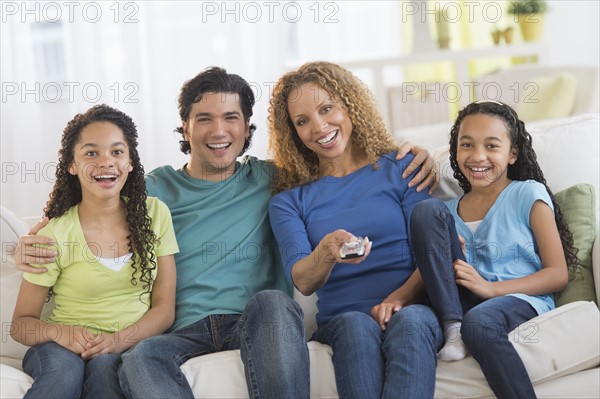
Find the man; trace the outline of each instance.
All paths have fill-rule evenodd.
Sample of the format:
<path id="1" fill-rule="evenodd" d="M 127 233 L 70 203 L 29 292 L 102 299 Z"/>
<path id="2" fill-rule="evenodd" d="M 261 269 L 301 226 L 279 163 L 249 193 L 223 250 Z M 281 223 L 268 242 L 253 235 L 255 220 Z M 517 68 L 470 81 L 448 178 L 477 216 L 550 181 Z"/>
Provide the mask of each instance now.
<path id="1" fill-rule="evenodd" d="M 220 68 L 210 68 L 183 84 L 179 98 L 179 109 L 182 125 L 177 129 L 182 135 L 181 150 L 189 156 L 189 161 L 178 171 L 167 165 L 148 173 L 146 179 L 149 196 L 157 196 L 170 207 L 180 253 L 176 256 L 177 272 L 176 320 L 169 333 L 142 341 L 123 355 L 123 364 L 119 375 L 124 393 L 130 397 L 193 397 L 193 393 L 179 366 L 192 357 L 232 349 L 240 349 L 250 398 L 309 398 L 309 358 L 303 326 L 301 308 L 290 298 L 291 290 L 284 277 L 279 255 L 267 214 L 273 168 L 271 163 L 247 156 L 237 161 L 250 145 L 255 126 L 249 122 L 255 100 L 252 90 L 245 80 Z M 44 263 L 40 253 L 27 244 L 44 242 L 42 237 L 32 236 L 44 223 L 40 223 L 19 241 L 26 246 L 15 257 L 23 259 L 18 269 L 32 271 L 25 263 Z M 432 168 L 426 151 L 422 151 L 410 172 L 427 158 L 426 171 Z M 420 187 L 425 188 L 434 176 L 426 176 Z M 405 144 L 398 156 L 403 156 L 411 147 Z M 412 183 L 417 183 L 427 174 L 423 173 Z M 289 335 L 293 328 L 297 335 Z"/>

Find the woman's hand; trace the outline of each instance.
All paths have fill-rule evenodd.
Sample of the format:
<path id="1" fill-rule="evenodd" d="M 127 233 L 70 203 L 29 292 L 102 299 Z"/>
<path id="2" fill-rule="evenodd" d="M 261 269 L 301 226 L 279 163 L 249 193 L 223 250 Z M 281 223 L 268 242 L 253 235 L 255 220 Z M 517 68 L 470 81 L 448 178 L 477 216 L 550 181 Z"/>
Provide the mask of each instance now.
<path id="1" fill-rule="evenodd" d="M 338 229 L 324 237 L 310 255 L 306 256 L 294 264 L 292 268 L 292 278 L 295 286 L 302 294 L 306 296 L 310 295 L 322 287 L 328 279 L 333 268 L 337 263 L 358 264 L 365 260 L 371 251 L 372 243 L 365 237 L 365 252 L 363 256 L 355 258 L 346 259 L 342 259 L 341 248 L 344 243 L 357 238 L 354 235 L 342 229 Z"/>
<path id="2" fill-rule="evenodd" d="M 454 263 L 454 268 L 456 283 L 466 288 L 478 296 L 483 299 L 488 299 L 496 296 L 493 287 L 493 283 L 486 280 L 477 272 L 473 266 L 462 260 L 456 260 Z"/>
<path id="3" fill-rule="evenodd" d="M 343 229 L 339 229 L 325 236 L 319 243 L 318 248 L 321 254 L 317 253 L 316 256 L 324 262 L 331 263 L 342 263 L 359 264 L 369 255 L 372 245 L 367 236 L 364 239 L 364 255 L 354 258 L 343 259 L 341 250 L 344 243 L 354 241 L 358 238 Z"/>
<path id="4" fill-rule="evenodd" d="M 380 325 L 381 329 L 385 331 L 387 324 L 393 315 L 395 313 L 401 309 L 402 305 L 399 300 L 392 300 L 386 299 L 381 303 L 375 306 L 371 310 L 371 315 L 377 322 Z"/>

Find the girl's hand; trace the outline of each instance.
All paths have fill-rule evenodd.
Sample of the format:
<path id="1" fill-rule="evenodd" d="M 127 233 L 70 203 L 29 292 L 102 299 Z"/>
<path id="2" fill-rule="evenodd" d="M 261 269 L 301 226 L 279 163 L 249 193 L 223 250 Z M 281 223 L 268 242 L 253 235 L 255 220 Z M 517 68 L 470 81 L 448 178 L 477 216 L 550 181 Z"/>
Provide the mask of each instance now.
<path id="1" fill-rule="evenodd" d="M 124 347 L 122 341 L 117 333 L 109 334 L 101 333 L 103 334 L 99 334 L 87 343 L 85 351 L 81 355 L 82 358 L 87 360 L 101 354 L 116 353 L 120 353 L 124 351 Z"/>
<path id="2" fill-rule="evenodd" d="M 462 260 L 456 260 L 454 263 L 454 268 L 456 283 L 466 288 L 474 293 L 482 299 L 488 299 L 496 296 L 493 289 L 493 283 L 486 280 L 477 272 L 473 266 Z"/>
<path id="3" fill-rule="evenodd" d="M 371 310 L 371 315 L 377 322 L 380 325 L 381 329 L 385 331 L 387 324 L 393 315 L 402 308 L 402 304 L 397 300 L 392 300 L 386 299 L 381 303 L 375 306 Z"/>
<path id="4" fill-rule="evenodd" d="M 56 324 L 51 327 L 56 328 L 57 336 L 53 337 L 53 341 L 65 348 L 77 354 L 82 354 L 87 348 L 88 343 L 94 338 L 93 334 L 88 330 L 82 327 L 78 326 L 64 325 Z"/>

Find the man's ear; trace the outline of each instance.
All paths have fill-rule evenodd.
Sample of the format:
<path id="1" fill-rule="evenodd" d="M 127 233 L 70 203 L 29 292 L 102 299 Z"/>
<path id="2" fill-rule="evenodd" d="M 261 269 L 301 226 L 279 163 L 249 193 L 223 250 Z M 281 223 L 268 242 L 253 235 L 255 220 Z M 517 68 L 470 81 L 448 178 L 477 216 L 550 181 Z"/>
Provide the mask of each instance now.
<path id="1" fill-rule="evenodd" d="M 188 141 L 190 141 L 187 139 L 188 133 L 188 123 L 186 122 L 182 122 L 183 138 L 183 140 Z"/>
<path id="2" fill-rule="evenodd" d="M 244 136 L 246 140 L 250 137 L 250 119 L 248 118 L 245 123 L 245 136 Z"/>

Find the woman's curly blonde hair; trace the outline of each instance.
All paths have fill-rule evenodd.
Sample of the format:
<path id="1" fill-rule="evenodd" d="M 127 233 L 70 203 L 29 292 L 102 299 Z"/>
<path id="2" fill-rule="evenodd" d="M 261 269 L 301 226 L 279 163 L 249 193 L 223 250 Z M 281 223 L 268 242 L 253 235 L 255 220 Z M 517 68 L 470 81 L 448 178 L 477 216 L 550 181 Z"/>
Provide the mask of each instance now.
<path id="1" fill-rule="evenodd" d="M 373 96 L 365 84 L 349 71 L 336 64 L 327 62 L 311 62 L 305 64 L 295 71 L 288 73 L 281 77 L 274 88 L 270 103 L 268 120 L 269 126 L 269 149 L 277 169 L 272 188 L 273 194 L 312 182 L 319 177 L 319 162 L 317 156 L 302 143 L 289 116 L 288 109 L 288 99 L 293 90 L 307 83 L 317 84 L 342 106 L 352 123 L 351 143 L 354 149 L 365 154 L 369 162 L 375 167 L 380 155 L 396 150 L 398 146 L 388 132 L 380 114 Z"/>

